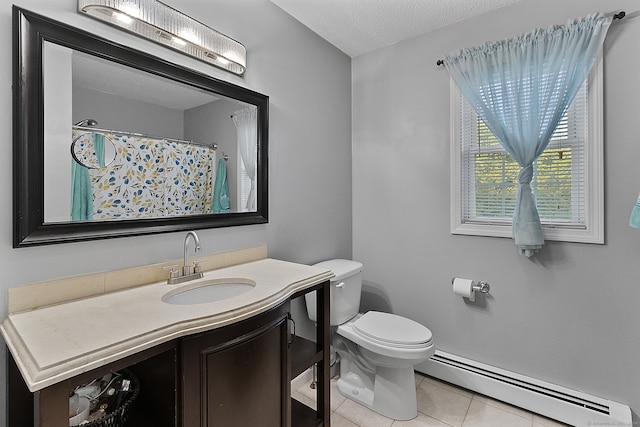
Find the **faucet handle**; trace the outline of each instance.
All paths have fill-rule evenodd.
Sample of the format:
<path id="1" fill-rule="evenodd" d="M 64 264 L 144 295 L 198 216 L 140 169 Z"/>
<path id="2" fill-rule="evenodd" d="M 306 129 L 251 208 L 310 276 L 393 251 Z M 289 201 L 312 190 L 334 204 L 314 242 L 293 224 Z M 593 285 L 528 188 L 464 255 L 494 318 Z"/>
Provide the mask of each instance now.
<path id="1" fill-rule="evenodd" d="M 200 264 L 208 262 L 210 260 L 201 260 L 199 261 L 194 261 L 194 273 L 201 273 L 202 271 L 201 265 Z"/>
<path id="2" fill-rule="evenodd" d="M 172 264 L 174 265 L 163 266 L 162 269 L 165 270 L 169 270 L 169 278 L 173 279 L 179 277 L 179 273 L 177 264 Z"/>

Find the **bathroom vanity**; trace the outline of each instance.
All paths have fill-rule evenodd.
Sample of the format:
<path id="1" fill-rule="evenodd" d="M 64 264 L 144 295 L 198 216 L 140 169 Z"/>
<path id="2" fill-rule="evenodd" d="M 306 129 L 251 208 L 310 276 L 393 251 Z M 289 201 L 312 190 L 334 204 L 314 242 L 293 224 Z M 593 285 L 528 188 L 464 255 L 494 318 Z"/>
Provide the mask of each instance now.
<path id="1" fill-rule="evenodd" d="M 334 273 L 317 268 L 269 259 L 255 261 L 209 271 L 202 280 L 217 283 L 241 279 L 256 284 L 249 292 L 222 300 L 196 304 L 171 304 L 162 300 L 181 286 L 199 287 L 200 281 L 174 286 L 161 282 L 12 314 L 2 324 L 2 333 L 9 349 L 7 357 L 7 425 L 67 426 L 69 390 L 108 373 L 128 369 L 140 382 L 140 391 L 127 426 L 182 426 L 186 427 L 248 425 L 273 426 L 328 426 L 330 422 L 329 389 L 329 280 Z M 290 311 L 292 300 L 317 290 L 318 319 L 314 341 L 297 336 Z M 317 364 L 318 380 L 316 409 L 291 399 L 291 379 Z"/>

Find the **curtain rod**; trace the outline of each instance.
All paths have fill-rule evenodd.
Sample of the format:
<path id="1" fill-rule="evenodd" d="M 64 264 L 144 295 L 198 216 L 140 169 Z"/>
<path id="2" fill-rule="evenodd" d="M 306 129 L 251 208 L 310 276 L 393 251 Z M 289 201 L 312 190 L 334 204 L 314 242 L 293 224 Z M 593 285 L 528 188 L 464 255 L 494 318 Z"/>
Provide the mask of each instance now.
<path id="1" fill-rule="evenodd" d="M 626 12 L 624 11 L 620 11 L 620 12 L 613 15 L 613 20 L 619 19 L 623 19 L 626 15 Z M 444 64 L 444 60 L 443 59 L 439 59 L 436 63 L 437 66 L 440 66 Z"/>
<path id="2" fill-rule="evenodd" d="M 217 150 L 218 146 L 216 143 L 210 144 L 201 143 L 193 141 L 190 141 L 173 138 L 158 136 L 147 134 L 132 132 L 118 130 L 104 129 L 94 127 L 86 126 L 81 126 L 73 125 L 72 128 L 89 132 L 93 132 L 110 133 L 116 135 L 123 135 L 135 137 L 139 137 L 155 139 L 159 139 L 168 141 L 205 147 L 212 148 L 213 150 Z"/>

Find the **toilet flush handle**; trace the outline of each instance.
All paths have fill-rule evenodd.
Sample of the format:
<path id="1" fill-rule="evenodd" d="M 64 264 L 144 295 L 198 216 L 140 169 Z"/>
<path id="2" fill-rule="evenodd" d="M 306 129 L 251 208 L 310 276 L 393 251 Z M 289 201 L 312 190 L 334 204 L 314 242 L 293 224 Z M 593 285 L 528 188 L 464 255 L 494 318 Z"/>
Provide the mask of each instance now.
<path id="1" fill-rule="evenodd" d="M 345 283 L 346 282 L 343 281 L 339 282 L 337 285 L 336 283 L 336 288 L 341 288 L 345 286 Z"/>

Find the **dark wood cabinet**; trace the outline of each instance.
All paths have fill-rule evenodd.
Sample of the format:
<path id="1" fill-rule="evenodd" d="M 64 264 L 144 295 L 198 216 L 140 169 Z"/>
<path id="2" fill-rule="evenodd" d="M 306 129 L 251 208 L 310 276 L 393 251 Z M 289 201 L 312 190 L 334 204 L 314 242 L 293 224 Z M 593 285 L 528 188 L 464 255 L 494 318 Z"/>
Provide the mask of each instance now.
<path id="1" fill-rule="evenodd" d="M 33 393 L 29 391 L 10 352 L 7 351 L 7 426 L 34 427 L 61 427 L 68 426 L 69 391 L 77 387 L 112 372 L 128 369 L 138 378 L 141 384 L 141 392 L 133 407 L 133 412 L 127 425 L 138 427 L 176 427 L 182 425 L 179 418 L 179 378 L 176 362 L 178 356 L 176 342 L 172 341 L 124 358 L 107 365 L 62 381 Z"/>
<path id="2" fill-rule="evenodd" d="M 288 376 L 288 346 L 291 339 L 289 332 L 289 301 L 267 312 L 224 328 L 200 334 L 183 339 L 181 343 L 182 367 L 183 423 L 184 427 L 246 426 L 279 427 L 290 425 L 289 416 L 290 383 Z"/>
<path id="3" fill-rule="evenodd" d="M 315 339 L 308 339 L 293 335 L 289 301 L 265 313 L 224 328 L 184 338 L 181 344 L 182 365 L 183 427 L 199 426 L 204 427 L 222 426 L 299 427 L 330 426 L 329 350 L 330 346 L 329 317 L 329 281 L 293 295 L 291 299 L 301 297 L 308 292 L 317 291 L 317 319 Z M 311 408 L 291 398 L 290 381 L 314 365 L 317 369 L 316 408 Z"/>
<path id="4" fill-rule="evenodd" d="M 294 378 L 312 366 L 316 365 L 316 408 L 311 408 L 291 398 L 292 427 L 330 426 L 330 311 L 330 282 L 327 281 L 293 295 L 292 299 L 304 296 L 306 293 L 316 291 L 316 305 L 317 321 L 315 329 L 315 341 L 296 336 L 291 346 L 290 351 L 291 355 L 290 372 L 289 378 Z"/>
<path id="5" fill-rule="evenodd" d="M 68 391 L 113 371 L 128 369 L 139 379 L 141 386 L 128 426 L 137 427 L 209 427 L 216 426 L 305 427 L 330 425 L 329 366 L 329 281 L 298 292 L 276 307 L 250 318 L 223 327 L 173 340 L 31 393 L 26 386 L 11 353 L 7 350 L 7 426 L 62 427 L 68 425 Z M 290 317 L 290 301 L 312 291 L 317 291 L 317 320 L 315 340 L 294 336 L 295 325 Z M 313 365 L 317 365 L 317 402 L 315 408 L 310 408 L 291 398 L 291 380 Z"/>

